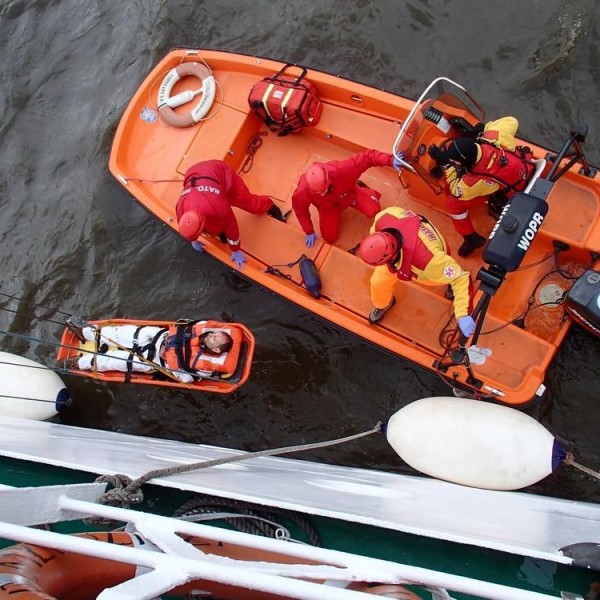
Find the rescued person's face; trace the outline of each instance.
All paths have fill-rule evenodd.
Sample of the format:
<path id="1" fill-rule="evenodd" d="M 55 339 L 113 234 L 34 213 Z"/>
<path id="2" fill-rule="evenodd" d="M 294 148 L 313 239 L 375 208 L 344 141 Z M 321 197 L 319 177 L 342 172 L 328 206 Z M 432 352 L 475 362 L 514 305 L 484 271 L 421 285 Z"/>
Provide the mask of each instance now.
<path id="1" fill-rule="evenodd" d="M 204 342 L 207 348 L 213 352 L 220 353 L 220 349 L 223 345 L 227 343 L 228 337 L 222 332 L 210 332 L 205 335 Z"/>

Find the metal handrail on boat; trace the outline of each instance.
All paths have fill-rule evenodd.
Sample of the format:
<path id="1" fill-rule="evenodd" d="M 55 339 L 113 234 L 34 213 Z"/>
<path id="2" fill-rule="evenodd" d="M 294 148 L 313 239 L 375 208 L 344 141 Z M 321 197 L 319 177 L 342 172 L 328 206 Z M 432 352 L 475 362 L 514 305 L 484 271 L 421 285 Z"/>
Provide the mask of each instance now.
<path id="1" fill-rule="evenodd" d="M 441 82 L 446 82 L 455 87 L 465 94 L 469 101 L 481 111 L 484 116 L 484 110 L 477 102 L 467 91 L 464 87 L 450 79 L 445 77 L 438 77 L 431 82 L 416 101 L 413 107 L 404 121 L 396 138 L 392 147 L 392 153 L 397 160 L 406 168 L 416 173 L 415 168 L 404 160 L 402 154 L 399 150 L 400 143 L 413 118 L 432 88 Z"/>

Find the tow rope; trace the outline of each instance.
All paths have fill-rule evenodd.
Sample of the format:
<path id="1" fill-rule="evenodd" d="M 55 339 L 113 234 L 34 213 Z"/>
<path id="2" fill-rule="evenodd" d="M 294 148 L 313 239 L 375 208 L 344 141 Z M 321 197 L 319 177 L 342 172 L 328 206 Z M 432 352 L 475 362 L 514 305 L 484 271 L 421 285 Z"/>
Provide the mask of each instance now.
<path id="1" fill-rule="evenodd" d="M 99 498 L 98 502 L 107 505 L 128 507 L 132 504 L 138 504 L 143 501 L 143 494 L 140 489 L 143 485 L 153 479 L 163 478 L 183 473 L 240 461 L 267 456 L 274 456 L 342 444 L 383 431 L 385 426 L 379 421 L 373 428 L 364 432 L 332 440 L 252 452 L 248 452 L 238 455 L 164 468 L 152 470 L 134 480 L 125 474 L 103 475 L 96 479 L 97 482 L 107 482 L 115 487 Z"/>

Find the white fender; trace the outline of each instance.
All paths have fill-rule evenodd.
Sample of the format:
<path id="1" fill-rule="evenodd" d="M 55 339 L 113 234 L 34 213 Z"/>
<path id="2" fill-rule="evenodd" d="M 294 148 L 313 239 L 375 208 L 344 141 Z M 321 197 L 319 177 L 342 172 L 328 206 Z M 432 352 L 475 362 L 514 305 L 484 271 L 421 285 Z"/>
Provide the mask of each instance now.
<path id="1" fill-rule="evenodd" d="M 35 420 L 43 420 L 53 417 L 64 406 L 70 401 L 68 392 L 60 377 L 53 371 L 47 367 L 32 360 L 13 354 L 5 352 L 0 352 L 0 415 L 24 418 Z"/>
<path id="2" fill-rule="evenodd" d="M 550 433 L 533 418 L 513 408 L 470 399 L 447 397 L 430 397 L 413 402 L 392 415 L 387 425 L 387 440 L 402 459 L 415 469 L 433 477 L 472 487 L 497 490 L 513 490 L 529 486 L 549 475 L 562 461 L 565 455 L 560 445 Z"/>

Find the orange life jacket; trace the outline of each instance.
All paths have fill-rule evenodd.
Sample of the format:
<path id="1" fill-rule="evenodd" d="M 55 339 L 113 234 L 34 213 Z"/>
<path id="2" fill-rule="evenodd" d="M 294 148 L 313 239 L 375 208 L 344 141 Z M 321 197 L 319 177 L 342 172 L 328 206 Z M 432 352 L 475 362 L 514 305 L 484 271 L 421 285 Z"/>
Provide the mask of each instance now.
<path id="1" fill-rule="evenodd" d="M 233 324 L 208 320 L 206 321 L 193 321 L 176 323 L 169 327 L 161 355 L 166 367 L 172 370 L 180 370 L 203 376 L 214 376 L 227 377 L 234 373 L 238 364 L 242 344 L 243 334 L 241 330 Z M 233 341 L 232 348 L 227 352 L 220 354 L 212 354 L 202 347 L 201 340 L 201 335 L 214 331 L 221 331 L 230 335 Z"/>

